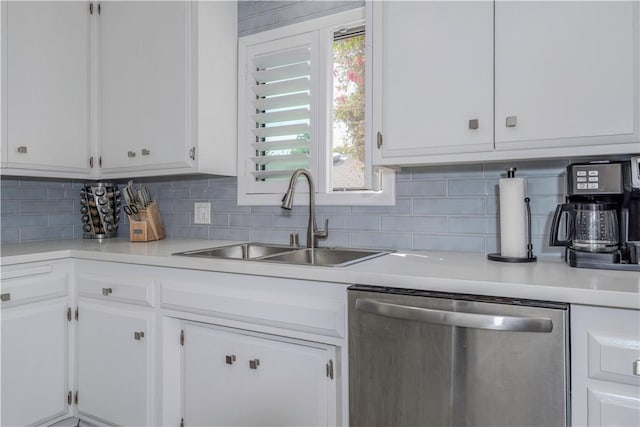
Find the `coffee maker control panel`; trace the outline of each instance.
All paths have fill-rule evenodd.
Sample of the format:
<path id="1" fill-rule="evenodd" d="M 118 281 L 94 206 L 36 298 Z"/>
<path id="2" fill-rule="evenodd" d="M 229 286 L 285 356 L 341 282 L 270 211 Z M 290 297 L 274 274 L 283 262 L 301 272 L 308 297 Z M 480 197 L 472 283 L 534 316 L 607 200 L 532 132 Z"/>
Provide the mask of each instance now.
<path id="1" fill-rule="evenodd" d="M 619 163 L 587 163 L 570 165 L 568 177 L 568 195 L 596 195 L 619 194 L 623 193 L 622 170 L 622 165 Z"/>

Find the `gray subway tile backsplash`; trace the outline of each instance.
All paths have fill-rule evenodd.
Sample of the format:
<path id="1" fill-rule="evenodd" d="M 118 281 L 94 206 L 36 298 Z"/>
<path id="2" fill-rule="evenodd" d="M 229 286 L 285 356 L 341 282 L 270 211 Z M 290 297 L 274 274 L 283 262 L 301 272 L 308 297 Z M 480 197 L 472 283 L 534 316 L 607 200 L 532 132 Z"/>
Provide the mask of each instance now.
<path id="1" fill-rule="evenodd" d="M 447 192 L 447 182 L 444 180 L 427 180 L 425 181 L 397 181 L 396 186 L 396 192 L 397 196 L 402 197 L 429 196 L 444 196 Z"/>
<path id="2" fill-rule="evenodd" d="M 485 198 L 479 197 L 455 198 L 441 197 L 443 198 L 424 198 L 414 199 L 414 214 L 437 215 L 484 215 L 486 202 Z"/>
<path id="3" fill-rule="evenodd" d="M 393 249 L 433 249 L 478 252 L 495 252 L 499 246 L 498 198 L 496 191 L 498 180 L 493 165 L 474 165 L 419 167 L 403 168 L 397 176 L 396 184 L 403 194 L 396 197 L 396 206 L 319 206 L 317 210 L 318 226 L 324 228 L 324 220 L 329 219 L 329 239 L 319 243 L 323 245 Z M 287 244 L 290 232 L 299 232 L 301 244 L 305 241 L 308 209 L 307 205 L 296 205 L 292 211 L 284 211 L 278 206 L 237 206 L 237 179 L 233 177 L 192 176 L 176 177 L 144 178 L 135 181 L 148 185 L 160 208 L 168 236 L 173 237 L 247 241 L 251 240 Z M 79 209 L 79 189 L 84 181 L 55 180 L 2 177 L 0 215 L 3 242 L 69 238 L 82 238 Z M 528 165 L 526 169 L 537 173 L 527 177 L 527 192 L 532 200 L 532 230 L 537 253 L 561 253 L 560 248 L 548 248 L 546 238 L 555 206 L 564 199 L 564 168 L 568 161 L 552 160 L 550 166 L 540 160 Z M 211 225 L 193 224 L 194 202 L 210 202 L 212 209 Z M 121 221 L 121 235 L 127 237 L 127 223 Z M 119 180 L 122 186 L 127 180 Z M 492 171 L 489 177 L 483 174 Z"/>
<path id="4" fill-rule="evenodd" d="M 446 230 L 446 225 L 447 219 L 443 216 L 415 216 L 409 217 L 389 216 L 381 217 L 381 231 L 398 231 L 413 232 L 417 233 L 422 232 L 436 232 Z"/>

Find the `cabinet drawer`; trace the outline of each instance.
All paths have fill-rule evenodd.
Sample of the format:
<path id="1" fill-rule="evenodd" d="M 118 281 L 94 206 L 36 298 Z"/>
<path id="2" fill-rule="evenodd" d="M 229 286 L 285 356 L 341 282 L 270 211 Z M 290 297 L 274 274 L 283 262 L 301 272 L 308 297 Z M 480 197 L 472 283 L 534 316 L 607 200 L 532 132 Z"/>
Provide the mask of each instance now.
<path id="1" fill-rule="evenodd" d="M 77 275 L 78 283 L 78 292 L 79 296 L 84 297 L 95 298 L 103 300 L 143 305 L 148 306 L 152 306 L 152 287 L 153 283 L 151 279 L 143 280 L 138 280 L 105 276 L 100 276 L 83 273 Z"/>
<path id="2" fill-rule="evenodd" d="M 64 296 L 68 295 L 69 276 L 67 272 L 64 268 L 59 269 L 50 264 L 37 264 L 35 265 L 29 265 L 4 268 L 1 275 L 2 283 L 2 307 L 7 307 L 47 299 Z"/>
<path id="3" fill-rule="evenodd" d="M 598 335 L 597 333 L 588 332 L 588 361 L 589 377 L 591 378 L 604 380 L 639 386 L 640 384 L 640 342 L 637 336 L 635 340 L 628 337 Z M 639 365 L 634 370 L 635 363 Z"/>

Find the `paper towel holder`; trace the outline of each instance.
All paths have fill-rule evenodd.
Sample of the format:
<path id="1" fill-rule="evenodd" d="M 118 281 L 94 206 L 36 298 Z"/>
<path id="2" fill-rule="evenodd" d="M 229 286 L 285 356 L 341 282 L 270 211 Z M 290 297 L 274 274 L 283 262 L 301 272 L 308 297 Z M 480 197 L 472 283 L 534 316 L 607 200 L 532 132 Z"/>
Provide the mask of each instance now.
<path id="1" fill-rule="evenodd" d="M 518 263 L 537 262 L 537 257 L 533 253 L 532 237 L 531 226 L 531 219 L 530 198 L 525 196 L 524 201 L 526 205 L 527 217 L 527 253 L 526 257 L 515 257 L 503 256 L 499 253 L 488 254 L 487 257 L 489 260 L 496 261 L 514 263 Z M 513 170 L 509 170 L 508 173 L 509 177 L 513 177 L 515 169 L 514 167 Z"/>

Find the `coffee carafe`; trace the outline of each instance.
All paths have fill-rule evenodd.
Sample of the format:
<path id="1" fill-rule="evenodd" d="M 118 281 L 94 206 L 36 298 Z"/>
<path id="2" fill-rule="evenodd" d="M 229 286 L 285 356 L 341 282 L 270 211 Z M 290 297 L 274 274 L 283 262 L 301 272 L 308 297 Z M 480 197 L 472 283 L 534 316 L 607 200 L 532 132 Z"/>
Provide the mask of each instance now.
<path id="1" fill-rule="evenodd" d="M 567 202 L 557 206 L 553 219 L 549 241 L 550 246 L 566 246 L 565 259 L 568 264 L 573 267 L 640 271 L 638 256 L 640 221 L 640 157 L 633 157 L 628 161 L 601 161 L 568 165 L 567 171 Z"/>
<path id="2" fill-rule="evenodd" d="M 619 227 L 617 217 L 616 205 L 607 203 L 566 203 L 557 206 L 552 223 L 551 236 L 551 246 L 568 246 L 578 251 L 591 252 L 613 252 L 618 249 L 619 241 Z M 561 223 L 565 223 L 566 237 L 559 236 Z"/>

